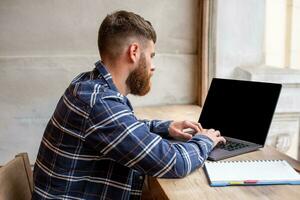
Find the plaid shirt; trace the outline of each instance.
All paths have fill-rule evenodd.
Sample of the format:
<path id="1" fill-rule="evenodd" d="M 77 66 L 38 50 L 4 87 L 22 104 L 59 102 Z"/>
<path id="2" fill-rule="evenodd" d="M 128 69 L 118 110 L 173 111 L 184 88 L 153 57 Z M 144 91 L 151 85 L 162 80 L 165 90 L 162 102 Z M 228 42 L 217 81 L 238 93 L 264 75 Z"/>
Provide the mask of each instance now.
<path id="1" fill-rule="evenodd" d="M 140 199 L 145 175 L 168 178 L 184 177 L 195 169 L 203 164 L 212 148 L 213 143 L 208 137 L 200 135 L 194 136 L 189 142 L 173 144 L 165 139 L 168 135 L 168 127 L 172 121 L 146 120 L 138 120 L 135 116 L 129 100 L 119 92 L 113 83 L 112 78 L 101 62 L 97 62 L 96 67 L 93 71 L 80 74 L 71 83 L 59 101 L 55 111 L 47 126 L 43 136 L 34 169 L 34 190 L 32 199 Z"/>

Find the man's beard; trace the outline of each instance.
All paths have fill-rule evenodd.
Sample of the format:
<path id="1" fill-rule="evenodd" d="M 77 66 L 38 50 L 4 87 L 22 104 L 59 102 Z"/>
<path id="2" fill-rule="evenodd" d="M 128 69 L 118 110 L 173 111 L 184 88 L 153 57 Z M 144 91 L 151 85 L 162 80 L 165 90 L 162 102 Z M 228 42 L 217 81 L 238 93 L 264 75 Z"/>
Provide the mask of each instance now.
<path id="1" fill-rule="evenodd" d="M 135 70 L 130 73 L 126 81 L 126 83 L 130 90 L 130 93 L 134 95 L 143 96 L 147 94 L 150 90 L 151 86 L 151 84 L 150 80 L 151 76 L 148 71 L 147 68 L 146 63 L 146 59 L 144 53 L 142 53 L 139 61 L 138 66 Z"/>

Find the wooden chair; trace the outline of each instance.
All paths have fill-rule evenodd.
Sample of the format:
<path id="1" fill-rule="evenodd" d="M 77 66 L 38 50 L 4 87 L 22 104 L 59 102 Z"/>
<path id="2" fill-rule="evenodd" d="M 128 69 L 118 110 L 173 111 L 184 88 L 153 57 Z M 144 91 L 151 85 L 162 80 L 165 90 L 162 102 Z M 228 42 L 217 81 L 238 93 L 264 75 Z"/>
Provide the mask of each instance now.
<path id="1" fill-rule="evenodd" d="M 33 179 L 32 172 L 29 161 L 27 153 L 21 153 L 17 155 L 16 154 L 15 158 L 0 168 L 0 199 L 7 200 L 30 200 L 32 195 L 33 187 Z"/>

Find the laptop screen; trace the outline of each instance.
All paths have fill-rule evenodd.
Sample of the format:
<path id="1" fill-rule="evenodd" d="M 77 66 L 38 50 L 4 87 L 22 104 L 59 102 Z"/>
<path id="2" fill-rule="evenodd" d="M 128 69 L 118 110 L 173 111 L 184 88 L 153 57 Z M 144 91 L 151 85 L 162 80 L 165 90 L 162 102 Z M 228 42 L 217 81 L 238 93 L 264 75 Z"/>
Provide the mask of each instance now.
<path id="1" fill-rule="evenodd" d="M 222 136 L 226 136 L 259 144 L 264 145 L 280 93 L 281 88 L 281 84 L 259 82 L 235 80 L 213 78 L 199 120 L 203 128 L 213 128 L 220 131 Z"/>

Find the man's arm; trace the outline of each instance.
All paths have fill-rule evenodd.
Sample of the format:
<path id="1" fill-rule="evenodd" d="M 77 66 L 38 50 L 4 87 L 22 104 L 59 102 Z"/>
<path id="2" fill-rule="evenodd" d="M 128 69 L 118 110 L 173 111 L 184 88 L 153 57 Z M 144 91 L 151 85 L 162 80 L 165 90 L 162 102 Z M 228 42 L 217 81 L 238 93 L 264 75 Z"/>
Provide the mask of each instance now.
<path id="1" fill-rule="evenodd" d="M 143 123 L 149 128 L 150 132 L 155 133 L 159 135 L 164 138 L 168 138 L 169 136 L 169 130 L 168 132 L 169 127 L 172 122 L 171 120 L 138 120 Z"/>
<path id="2" fill-rule="evenodd" d="M 147 120 L 139 120 L 144 123 L 145 123 L 150 130 L 150 132 L 156 133 L 164 138 L 168 139 L 172 138 L 177 140 L 186 141 L 190 140 L 194 134 L 201 132 L 202 132 L 206 129 L 203 129 L 200 123 L 195 122 L 186 120 L 182 121 L 172 121 L 152 120 L 153 121 Z M 187 129 L 191 129 L 187 131 L 184 130 Z"/>
<path id="3" fill-rule="evenodd" d="M 188 174 L 203 164 L 213 147 L 214 143 L 208 136 L 198 134 L 186 143 L 171 144 L 156 134 L 151 133 L 149 129 L 145 124 L 140 122 L 125 105 L 111 99 L 101 103 L 101 105 L 95 105 L 94 110 L 90 115 L 86 130 L 85 141 L 95 148 L 103 158 L 111 159 L 123 165 L 139 171 L 145 174 L 157 177 L 182 177 Z"/>

